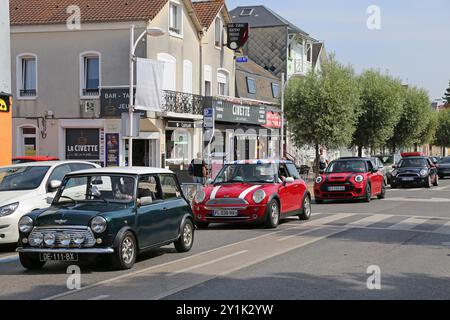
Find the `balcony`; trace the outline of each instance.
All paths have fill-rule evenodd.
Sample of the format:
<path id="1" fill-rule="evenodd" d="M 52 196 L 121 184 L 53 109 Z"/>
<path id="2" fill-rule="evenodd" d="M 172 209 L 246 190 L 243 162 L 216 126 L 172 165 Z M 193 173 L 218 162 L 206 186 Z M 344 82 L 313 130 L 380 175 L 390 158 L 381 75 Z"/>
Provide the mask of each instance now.
<path id="1" fill-rule="evenodd" d="M 312 66 L 311 62 L 306 60 L 307 59 L 294 59 L 294 74 L 299 75 L 305 75 L 311 70 Z"/>
<path id="2" fill-rule="evenodd" d="M 36 89 L 26 89 L 24 90 L 20 90 L 20 97 L 34 97 L 38 94 L 37 93 Z"/>
<path id="3" fill-rule="evenodd" d="M 203 115 L 203 96 L 186 93 L 167 90 L 163 92 L 163 101 L 162 106 L 164 111 L 177 113 L 184 114 Z"/>
<path id="4" fill-rule="evenodd" d="M 83 89 L 82 92 L 83 96 L 88 97 L 98 97 L 100 93 L 98 92 L 100 92 L 98 88 L 85 88 L 87 89 Z"/>

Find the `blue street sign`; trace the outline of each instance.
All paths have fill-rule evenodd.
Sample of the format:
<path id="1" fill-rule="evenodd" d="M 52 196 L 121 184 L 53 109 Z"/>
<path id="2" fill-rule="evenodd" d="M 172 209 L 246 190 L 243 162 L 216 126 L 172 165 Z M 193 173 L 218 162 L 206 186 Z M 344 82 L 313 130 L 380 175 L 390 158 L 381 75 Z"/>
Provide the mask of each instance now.
<path id="1" fill-rule="evenodd" d="M 239 63 L 244 63 L 248 62 L 248 57 L 244 56 L 240 56 L 242 57 L 236 57 L 236 62 Z"/>

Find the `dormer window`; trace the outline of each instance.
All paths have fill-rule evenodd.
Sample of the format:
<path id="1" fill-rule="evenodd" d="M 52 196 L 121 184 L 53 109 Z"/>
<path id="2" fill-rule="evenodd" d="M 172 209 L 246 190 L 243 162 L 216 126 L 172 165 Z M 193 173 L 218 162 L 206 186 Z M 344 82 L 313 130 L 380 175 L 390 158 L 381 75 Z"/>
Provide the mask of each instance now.
<path id="1" fill-rule="evenodd" d="M 251 16 L 251 14 L 252 14 L 254 10 L 250 8 L 245 8 L 241 11 L 240 16 Z"/>
<path id="2" fill-rule="evenodd" d="M 183 14 L 182 7 L 180 4 L 173 2 L 170 3 L 169 16 L 169 31 L 170 35 L 178 37 L 182 37 L 183 33 L 183 25 L 182 20 Z"/>

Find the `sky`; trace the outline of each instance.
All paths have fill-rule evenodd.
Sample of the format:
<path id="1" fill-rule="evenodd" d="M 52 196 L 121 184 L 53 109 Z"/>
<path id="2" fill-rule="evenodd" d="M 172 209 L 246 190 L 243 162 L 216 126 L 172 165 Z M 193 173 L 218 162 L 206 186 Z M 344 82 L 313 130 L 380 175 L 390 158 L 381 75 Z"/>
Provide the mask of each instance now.
<path id="1" fill-rule="evenodd" d="M 442 97 L 450 82 L 450 1 L 446 0 L 344 0 L 338 1 L 332 0 L 226 0 L 229 11 L 238 6 L 253 5 L 265 5 L 308 33 L 314 38 L 324 42 L 328 53 L 334 52 L 338 60 L 345 64 L 351 64 L 358 73 L 369 68 L 375 68 L 401 79 L 403 83 L 423 88 L 428 91 L 431 100 Z M 371 30 L 367 26 L 367 20 L 373 18 L 372 14 L 367 13 L 368 7 L 375 5 L 380 9 L 380 29 Z"/>

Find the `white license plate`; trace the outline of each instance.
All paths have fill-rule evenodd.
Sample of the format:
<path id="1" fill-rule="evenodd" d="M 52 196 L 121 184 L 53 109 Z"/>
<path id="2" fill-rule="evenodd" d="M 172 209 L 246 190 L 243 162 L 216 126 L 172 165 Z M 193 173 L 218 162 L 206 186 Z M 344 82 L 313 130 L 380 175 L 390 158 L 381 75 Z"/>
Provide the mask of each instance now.
<path id="1" fill-rule="evenodd" d="M 65 261 L 69 262 L 73 262 L 78 261 L 78 254 L 76 253 L 41 253 L 40 256 L 40 260 L 43 261 L 58 261 L 65 262 Z"/>
<path id="2" fill-rule="evenodd" d="M 412 177 L 405 177 L 401 179 L 404 181 L 414 181 L 414 178 Z"/>
<path id="3" fill-rule="evenodd" d="M 344 191 L 346 190 L 345 186 L 330 186 L 332 187 L 328 187 L 328 191 Z"/>
<path id="4" fill-rule="evenodd" d="M 238 211 L 236 210 L 215 210 L 212 215 L 215 217 L 233 217 L 238 216 Z"/>

